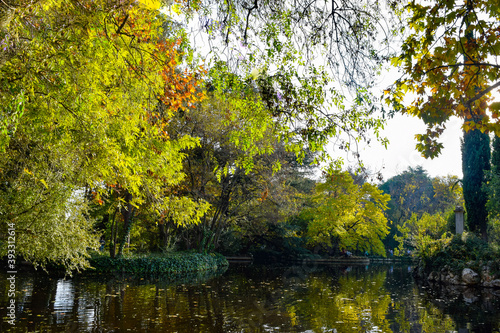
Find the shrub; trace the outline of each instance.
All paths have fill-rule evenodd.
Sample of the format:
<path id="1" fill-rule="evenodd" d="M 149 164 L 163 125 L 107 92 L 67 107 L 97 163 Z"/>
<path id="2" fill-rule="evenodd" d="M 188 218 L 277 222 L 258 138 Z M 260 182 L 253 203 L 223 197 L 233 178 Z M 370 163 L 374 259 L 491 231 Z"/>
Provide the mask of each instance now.
<path id="1" fill-rule="evenodd" d="M 228 265 L 227 261 L 224 256 L 219 254 L 181 253 L 170 254 L 139 256 L 125 257 L 113 259 L 108 256 L 102 255 L 93 256 L 90 260 L 90 264 L 94 268 L 96 272 L 103 273 L 125 273 L 153 275 L 200 271 L 215 270 Z"/>
<path id="2" fill-rule="evenodd" d="M 424 267 L 424 271 L 430 271 L 437 268 L 443 267 L 447 265 L 454 270 L 458 271 L 466 267 L 474 269 L 479 269 L 483 263 L 495 260 L 498 256 L 497 251 L 490 246 L 473 233 L 465 233 L 461 235 L 454 235 L 451 241 L 438 248 L 431 254 L 427 256 L 419 256 L 419 264 Z"/>

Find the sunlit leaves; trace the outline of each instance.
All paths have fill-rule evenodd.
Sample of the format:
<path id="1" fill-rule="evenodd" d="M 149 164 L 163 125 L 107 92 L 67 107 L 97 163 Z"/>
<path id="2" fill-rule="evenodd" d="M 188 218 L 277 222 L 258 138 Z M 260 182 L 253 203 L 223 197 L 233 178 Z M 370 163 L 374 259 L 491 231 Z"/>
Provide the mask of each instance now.
<path id="1" fill-rule="evenodd" d="M 308 228 L 308 234 L 311 239 L 312 243 L 322 243 L 333 246 L 332 242 L 337 242 L 341 249 L 360 250 L 385 256 L 385 252 L 382 240 L 388 232 L 387 220 L 383 213 L 390 198 L 389 195 L 385 194 L 374 185 L 369 183 L 361 185 L 355 184 L 348 172 L 343 172 L 337 169 L 330 169 L 323 183 L 317 185 L 315 203 L 316 207 L 311 209 L 309 213 L 313 219 Z"/>
<path id="2" fill-rule="evenodd" d="M 418 142 L 417 149 L 427 157 L 436 157 L 444 147 L 438 140 L 441 134 L 438 129 L 443 128 L 446 121 L 455 116 L 464 120 L 464 131 L 477 129 L 483 132 L 500 133 L 497 117 L 490 117 L 487 110 L 491 100 L 491 94 L 497 90 L 500 84 L 498 66 L 500 27 L 498 23 L 499 14 L 496 3 L 485 1 L 472 2 L 448 1 L 436 1 L 429 2 L 409 1 L 403 5 L 410 18 L 401 14 L 403 19 L 408 21 L 409 33 L 404 42 L 399 57 L 393 59 L 392 64 L 400 69 L 404 76 L 394 84 L 392 88 L 385 91 L 385 101 L 397 111 L 417 116 L 427 124 L 428 132 L 417 137 Z M 411 99 L 411 103 L 404 99 L 405 94 Z M 489 110 L 495 110 L 493 104 Z"/>
<path id="3" fill-rule="evenodd" d="M 181 108 L 189 109 L 204 96 L 198 88 L 203 70 L 195 66 L 181 65 L 185 48 L 179 31 L 164 31 L 165 17 L 150 8 L 154 3 L 90 1 L 77 2 L 44 0 L 18 8 L 8 28 L 2 32 L 4 47 L 0 71 L 2 149 L 0 173 L 3 204 L 1 213 L 10 212 L 8 219 L 18 224 L 19 242 L 29 242 L 31 231 L 37 238 L 39 252 L 26 252 L 26 257 L 43 262 L 58 258 L 70 267 L 82 265 L 86 249 L 95 247 L 95 237 L 88 227 L 92 223 L 84 209 L 76 209 L 76 200 L 92 200 L 98 206 L 109 204 L 124 211 L 126 206 L 161 213 L 169 211 L 173 221 L 183 225 L 198 221 L 208 204 L 170 198 L 167 188 L 182 181 L 183 150 L 195 147 L 197 140 L 187 136 L 170 139 L 165 129 L 172 115 Z M 81 231 L 80 247 L 74 247 L 75 255 L 68 255 L 72 247 L 52 246 L 50 225 L 59 223 L 63 226 L 72 210 L 74 225 L 68 228 L 67 237 L 72 237 L 70 231 Z M 49 258 L 42 246 L 53 247 L 53 253 Z M 60 227 L 60 236 L 64 237 L 64 227 Z M 36 211 L 44 209 L 46 214 L 41 215 Z M 23 173 L 24 168 L 33 174 Z"/>
<path id="4" fill-rule="evenodd" d="M 415 251 L 415 254 L 423 258 L 427 258 L 431 256 L 445 245 L 451 241 L 452 237 L 451 233 L 447 232 L 447 218 L 443 213 L 439 212 L 432 215 L 425 212 L 421 217 L 415 214 L 401 226 L 397 226 L 402 236 L 395 236 L 395 239 L 400 243 L 398 250 L 400 254 L 404 254 L 403 249 L 410 248 Z"/>
<path id="5" fill-rule="evenodd" d="M 384 59 L 385 51 L 376 52 L 380 45 L 385 45 L 386 39 L 377 43 L 381 25 L 381 6 L 378 1 L 359 2 L 347 0 L 333 2 L 315 1 L 247 2 L 237 1 L 215 1 L 180 1 L 186 12 L 198 8 L 200 27 L 207 39 L 218 41 L 210 44 L 211 50 L 210 55 L 216 68 L 223 61 L 227 71 L 256 83 L 266 108 L 271 112 L 274 122 L 279 125 L 281 140 L 294 146 L 289 146 L 300 156 L 305 148 L 321 152 L 333 137 L 342 149 L 350 149 L 349 140 L 368 140 L 367 132 L 372 130 L 378 133 L 383 124 L 374 117 L 375 104 L 368 88 L 374 84 L 374 77 Z M 349 98 L 342 89 L 352 92 L 354 103 L 349 106 Z"/>

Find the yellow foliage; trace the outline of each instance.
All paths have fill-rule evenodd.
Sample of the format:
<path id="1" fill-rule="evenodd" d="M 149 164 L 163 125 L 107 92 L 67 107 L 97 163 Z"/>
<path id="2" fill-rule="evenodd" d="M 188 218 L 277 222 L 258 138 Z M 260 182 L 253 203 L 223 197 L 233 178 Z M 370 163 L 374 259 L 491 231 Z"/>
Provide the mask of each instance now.
<path id="1" fill-rule="evenodd" d="M 323 244 L 329 246 L 333 245 L 331 241 L 336 241 L 342 249 L 367 251 L 386 256 L 382 240 L 388 232 L 387 220 L 383 213 L 387 206 L 390 197 L 378 189 L 376 185 L 368 183 L 361 185 L 355 184 L 349 173 L 340 171 L 339 169 L 331 168 L 325 177 L 325 181 L 317 185 L 315 201 L 316 207 L 311 209 L 309 213 L 313 219 L 308 227 L 308 234 L 313 244 Z"/>

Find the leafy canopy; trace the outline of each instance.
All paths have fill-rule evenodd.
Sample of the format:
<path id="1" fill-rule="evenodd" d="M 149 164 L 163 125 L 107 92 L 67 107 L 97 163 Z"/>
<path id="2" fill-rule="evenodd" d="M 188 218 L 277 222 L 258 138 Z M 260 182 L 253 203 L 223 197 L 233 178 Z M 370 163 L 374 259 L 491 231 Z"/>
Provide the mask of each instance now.
<path id="1" fill-rule="evenodd" d="M 445 129 L 446 122 L 453 116 L 464 120 L 463 129 L 467 131 L 475 129 L 500 135 L 500 102 L 492 102 L 491 94 L 500 87 L 499 63 L 500 49 L 500 27 L 498 23 L 500 19 L 499 3 L 495 1 L 480 0 L 474 1 L 449 0 L 417 1 L 413 0 L 394 5 L 407 27 L 405 31 L 407 35 L 403 43 L 400 55 L 392 60 L 392 64 L 400 69 L 404 75 L 394 85 L 385 91 L 386 101 L 396 111 L 419 117 L 427 126 L 427 132 L 417 135 L 417 148 L 424 156 L 433 158 L 441 152 L 443 145 L 438 139 Z M 408 105 L 405 95 L 412 101 Z"/>
<path id="2" fill-rule="evenodd" d="M 187 19 L 200 22 L 198 32 L 203 36 L 203 46 L 210 45 L 209 58 L 215 63 L 223 62 L 228 72 L 238 75 L 244 83 L 256 82 L 256 88 L 272 119 L 281 126 L 282 142 L 302 145 L 298 152 L 305 148 L 314 151 L 324 151 L 324 146 L 331 138 L 335 138 L 339 148 L 349 150 L 353 148 L 352 143 L 367 138 L 368 132 L 373 131 L 378 134 L 384 123 L 374 115 L 375 107 L 369 89 L 375 82 L 374 78 L 385 58 L 388 33 L 384 33 L 382 10 L 379 1 L 356 1 L 344 0 L 332 2 L 299 0 L 295 1 L 186 1 L 178 1 Z M 352 93 L 352 98 L 346 97 L 346 92 Z M 220 93 L 228 92 L 220 89 Z"/>
<path id="3" fill-rule="evenodd" d="M 336 168 L 331 168 L 325 176 L 325 180 L 316 186 L 316 195 L 314 199 L 315 207 L 309 210 L 308 214 L 313 217 L 308 227 L 308 233 L 311 243 L 333 245 L 332 241 L 337 242 L 340 248 L 345 249 L 366 251 L 385 256 L 385 251 L 382 240 L 388 232 L 387 219 L 384 215 L 390 196 L 378 189 L 376 185 L 368 183 L 361 185 L 355 184 L 352 178 L 348 172 L 343 172 Z"/>
<path id="4" fill-rule="evenodd" d="M 1 31 L 0 94 L 1 107 L 0 132 L 0 214 L 8 219 L 1 222 L 15 223 L 19 253 L 34 262 L 59 261 L 71 268 L 84 267 L 87 249 L 96 247 L 97 234 L 93 234 L 87 212 L 88 202 L 81 192 L 91 188 L 94 204 L 102 204 L 107 198 L 118 201 L 114 204 L 123 208 L 128 204 L 161 214 L 167 211 L 175 222 L 181 224 L 196 223 L 208 208 L 207 204 L 169 196 L 166 189 L 182 180 L 183 150 L 197 145 L 197 140 L 188 135 L 171 140 L 165 129 L 171 117 L 180 107 L 191 108 L 202 96 L 197 89 L 200 69 L 181 66 L 185 46 L 180 32 L 165 29 L 166 18 L 142 3 L 128 2 L 44 0 L 19 6 Z M 129 194 L 132 198 L 126 203 L 124 194 Z"/>

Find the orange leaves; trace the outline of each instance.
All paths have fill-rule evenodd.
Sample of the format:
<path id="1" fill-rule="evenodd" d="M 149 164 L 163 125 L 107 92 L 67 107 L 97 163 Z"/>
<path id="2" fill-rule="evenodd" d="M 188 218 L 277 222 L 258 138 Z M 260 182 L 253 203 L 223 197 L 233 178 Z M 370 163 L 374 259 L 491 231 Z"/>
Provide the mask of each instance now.
<path id="1" fill-rule="evenodd" d="M 165 81 L 165 88 L 162 96 L 160 96 L 161 101 L 168 107 L 170 113 L 176 112 L 180 108 L 194 108 L 195 103 L 202 100 L 205 96 L 204 92 L 200 89 L 201 81 L 201 76 L 207 72 L 200 66 L 191 70 L 187 68 L 179 72 L 180 64 L 178 60 L 182 54 L 180 50 L 182 40 L 178 39 L 173 41 L 165 41 L 158 44 L 158 51 L 163 53 L 168 60 L 166 64 L 162 67 L 161 75 Z"/>
<path id="2" fill-rule="evenodd" d="M 269 192 L 268 188 L 266 188 L 262 193 L 260 198 L 258 200 L 261 202 L 265 201 L 267 199 Z"/>
<path id="3" fill-rule="evenodd" d="M 100 194 L 95 191 L 92 191 L 91 194 L 92 200 L 96 203 L 103 206 L 104 202 L 102 199 Z"/>

